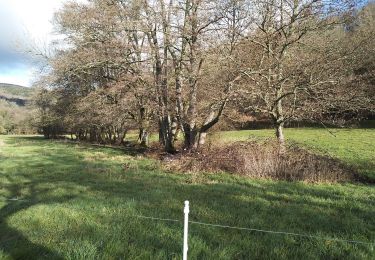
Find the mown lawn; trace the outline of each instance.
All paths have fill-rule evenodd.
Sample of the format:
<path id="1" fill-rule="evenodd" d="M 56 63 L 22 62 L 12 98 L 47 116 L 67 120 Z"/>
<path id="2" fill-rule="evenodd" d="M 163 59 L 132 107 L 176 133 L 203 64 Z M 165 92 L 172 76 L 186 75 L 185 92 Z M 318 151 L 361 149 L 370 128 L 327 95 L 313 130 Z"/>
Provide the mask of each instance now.
<path id="1" fill-rule="evenodd" d="M 314 151 L 320 153 L 335 157 L 346 163 L 355 167 L 362 174 L 375 181 L 375 129 L 330 129 L 330 130 L 315 128 L 303 128 L 286 129 L 285 132 L 286 139 L 290 142 L 295 142 L 301 144 Z M 228 131 L 215 133 L 212 138 L 212 142 L 224 142 L 242 141 L 254 138 L 265 138 L 274 136 L 274 131 L 269 129 L 263 130 Z"/>
<path id="2" fill-rule="evenodd" d="M 191 204 L 190 219 L 196 221 L 217 224 L 310 234 L 325 237 L 363 241 L 371 244 L 354 244 L 329 240 L 210 227 L 190 224 L 189 259 L 375 259 L 375 187 L 362 184 L 320 185 L 254 180 L 223 174 L 218 175 L 202 174 L 178 174 L 162 172 L 157 162 L 142 157 L 126 150 L 103 148 L 44 140 L 38 137 L 0 137 L 0 259 L 181 259 L 182 237 L 183 201 L 189 199 Z M 180 222 L 160 221 L 133 217 L 139 215 L 182 220 Z"/>

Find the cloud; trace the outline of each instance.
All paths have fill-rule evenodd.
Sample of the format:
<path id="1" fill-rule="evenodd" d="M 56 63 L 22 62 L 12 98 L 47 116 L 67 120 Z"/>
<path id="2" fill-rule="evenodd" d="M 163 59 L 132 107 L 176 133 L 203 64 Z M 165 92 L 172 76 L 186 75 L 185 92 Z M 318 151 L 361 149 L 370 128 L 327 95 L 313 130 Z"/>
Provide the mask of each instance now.
<path id="1" fill-rule="evenodd" d="M 32 68 L 28 68 L 26 69 L 22 69 L 20 70 L 14 69 L 10 72 L 6 74 L 0 74 L 0 82 L 3 83 L 8 83 L 29 87 L 32 85 L 30 83 L 33 78 L 35 74 L 33 69 Z"/>
<path id="2" fill-rule="evenodd" d="M 51 21 L 54 13 L 61 5 L 64 0 L 35 0 L 31 1 L 19 0 L 0 0 L 0 82 L 15 83 L 21 81 L 25 85 L 30 85 L 33 78 L 31 72 L 36 70 L 41 61 L 39 57 L 31 54 L 33 50 L 43 50 L 54 37 L 53 32 L 53 27 Z"/>
<path id="3" fill-rule="evenodd" d="M 36 69 L 32 62 L 30 62 L 28 58 L 21 54 L 13 52 L 6 50 L 0 49 L 0 83 L 8 83 L 17 84 L 25 86 L 30 86 L 33 79 L 33 71 Z"/>

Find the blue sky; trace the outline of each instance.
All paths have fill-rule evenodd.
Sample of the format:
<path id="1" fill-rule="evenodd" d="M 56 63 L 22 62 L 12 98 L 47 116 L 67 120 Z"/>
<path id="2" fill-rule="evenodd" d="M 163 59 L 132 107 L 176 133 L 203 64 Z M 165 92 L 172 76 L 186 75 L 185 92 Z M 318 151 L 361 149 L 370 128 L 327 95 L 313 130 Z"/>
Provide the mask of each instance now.
<path id="1" fill-rule="evenodd" d="M 52 21 L 53 13 L 61 7 L 63 0 L 0 0 L 0 82 L 17 84 L 30 87 L 38 70 L 38 63 L 37 58 L 32 55 L 26 53 L 26 51 L 34 48 L 38 49 L 47 44 L 54 38 Z"/>

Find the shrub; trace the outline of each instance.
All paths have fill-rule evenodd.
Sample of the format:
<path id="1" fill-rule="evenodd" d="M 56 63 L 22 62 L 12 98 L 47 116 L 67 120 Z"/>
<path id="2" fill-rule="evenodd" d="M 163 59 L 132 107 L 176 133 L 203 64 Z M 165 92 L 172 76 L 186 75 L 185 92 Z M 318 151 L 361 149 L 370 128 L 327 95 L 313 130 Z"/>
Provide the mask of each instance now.
<path id="1" fill-rule="evenodd" d="M 217 147 L 204 150 L 198 153 L 181 155 L 169 160 L 168 167 L 173 170 L 198 172 L 196 171 L 217 172 L 221 171 L 248 176 L 252 178 L 262 178 L 291 181 L 322 182 L 335 182 L 352 181 L 358 178 L 355 170 L 345 165 L 338 160 L 324 155 L 317 155 L 295 145 L 289 145 L 286 152 L 281 152 L 277 144 L 272 141 L 269 140 L 261 142 L 257 141 L 233 143 L 224 147 Z"/>

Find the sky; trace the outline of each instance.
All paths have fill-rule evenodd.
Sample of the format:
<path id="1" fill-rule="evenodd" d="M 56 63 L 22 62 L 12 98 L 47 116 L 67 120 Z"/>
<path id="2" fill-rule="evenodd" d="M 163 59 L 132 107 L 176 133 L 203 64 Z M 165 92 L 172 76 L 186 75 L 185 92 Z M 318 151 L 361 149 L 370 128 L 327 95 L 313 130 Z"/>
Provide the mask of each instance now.
<path id="1" fill-rule="evenodd" d="M 25 50 L 29 50 L 33 48 L 41 48 L 49 43 L 56 36 L 53 32 L 53 26 L 52 21 L 54 12 L 60 8 L 65 0 L 0 0 L 0 83 L 10 83 L 25 86 L 31 86 L 36 74 L 38 70 L 38 59 L 34 56 L 26 53 Z"/>

